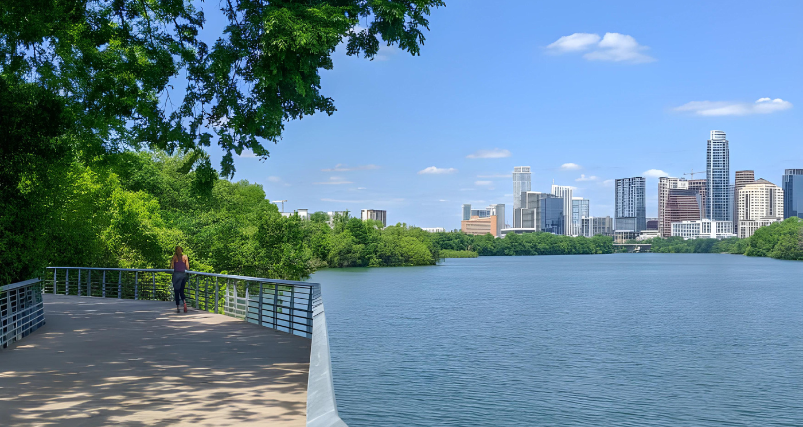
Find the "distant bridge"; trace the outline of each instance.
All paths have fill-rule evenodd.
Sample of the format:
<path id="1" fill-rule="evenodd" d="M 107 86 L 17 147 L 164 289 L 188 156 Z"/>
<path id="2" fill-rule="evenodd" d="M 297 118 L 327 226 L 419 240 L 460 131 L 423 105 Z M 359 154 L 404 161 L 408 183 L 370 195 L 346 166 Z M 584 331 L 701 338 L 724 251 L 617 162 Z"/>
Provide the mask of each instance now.
<path id="1" fill-rule="evenodd" d="M 632 253 L 636 253 L 651 252 L 651 244 L 614 244 L 614 248 L 623 248 L 627 249 L 627 252 Z"/>

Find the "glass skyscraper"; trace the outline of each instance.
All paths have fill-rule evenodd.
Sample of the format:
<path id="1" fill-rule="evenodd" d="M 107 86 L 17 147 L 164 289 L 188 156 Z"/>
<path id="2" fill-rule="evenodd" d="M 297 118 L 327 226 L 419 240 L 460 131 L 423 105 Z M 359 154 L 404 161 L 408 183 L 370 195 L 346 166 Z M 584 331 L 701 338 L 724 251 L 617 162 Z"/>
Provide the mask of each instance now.
<path id="1" fill-rule="evenodd" d="M 783 198 L 784 206 L 784 210 L 783 215 L 784 219 L 796 216 L 803 219 L 803 169 L 786 169 L 783 178 L 782 186 L 784 194 Z"/>
<path id="2" fill-rule="evenodd" d="M 616 179 L 615 184 L 615 231 L 628 231 L 638 233 L 646 229 L 646 207 L 645 203 L 646 183 L 645 178 L 641 177 Z"/>
<path id="3" fill-rule="evenodd" d="M 566 234 L 565 231 L 566 217 L 564 209 L 565 205 L 563 198 L 552 195 L 545 195 L 540 201 L 540 231 L 560 235 Z"/>
<path id="4" fill-rule="evenodd" d="M 707 184 L 706 217 L 714 221 L 733 221 L 732 211 L 733 207 L 732 200 L 734 189 L 730 184 L 729 163 L 729 148 L 725 132 L 712 129 L 707 145 L 707 158 L 706 162 Z"/>
<path id="5" fill-rule="evenodd" d="M 524 192 L 531 191 L 531 173 L 530 166 L 520 166 L 518 167 L 514 167 L 513 176 L 513 197 L 514 201 L 513 205 L 514 211 L 521 208 L 521 193 Z"/>

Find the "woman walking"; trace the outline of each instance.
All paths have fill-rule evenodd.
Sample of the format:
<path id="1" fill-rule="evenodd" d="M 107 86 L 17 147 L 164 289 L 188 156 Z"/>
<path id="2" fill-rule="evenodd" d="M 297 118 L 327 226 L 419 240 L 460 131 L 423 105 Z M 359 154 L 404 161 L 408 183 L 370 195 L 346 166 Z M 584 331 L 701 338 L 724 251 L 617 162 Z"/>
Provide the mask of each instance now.
<path id="1" fill-rule="evenodd" d="M 174 290 L 177 314 L 180 310 L 180 306 L 182 303 L 185 314 L 187 311 L 187 306 L 185 300 L 184 288 L 188 278 L 186 271 L 189 269 L 188 257 L 183 254 L 183 248 L 180 246 L 176 246 L 174 254 L 171 259 L 170 264 L 170 268 L 174 270 L 172 277 L 172 282 Z"/>

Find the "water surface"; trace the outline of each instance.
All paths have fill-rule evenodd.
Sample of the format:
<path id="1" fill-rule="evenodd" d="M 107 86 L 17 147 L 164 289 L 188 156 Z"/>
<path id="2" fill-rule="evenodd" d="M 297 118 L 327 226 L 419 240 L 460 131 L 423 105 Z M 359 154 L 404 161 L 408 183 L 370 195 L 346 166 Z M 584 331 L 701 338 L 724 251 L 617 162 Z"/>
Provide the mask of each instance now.
<path id="1" fill-rule="evenodd" d="M 619 254 L 586 256 L 487 257 L 472 259 L 451 259 L 436 267 L 385 268 L 324 270 L 311 279 L 321 283 L 329 327 L 336 394 L 342 418 L 352 427 L 388 426 L 803 426 L 803 263 L 715 254 Z"/>

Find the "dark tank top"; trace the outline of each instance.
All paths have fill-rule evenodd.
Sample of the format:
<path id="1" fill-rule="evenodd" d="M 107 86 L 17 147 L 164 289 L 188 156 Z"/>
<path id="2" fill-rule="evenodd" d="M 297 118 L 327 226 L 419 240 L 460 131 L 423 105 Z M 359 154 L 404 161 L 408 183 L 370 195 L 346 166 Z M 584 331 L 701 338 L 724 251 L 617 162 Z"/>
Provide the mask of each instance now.
<path id="1" fill-rule="evenodd" d="M 177 272 L 185 272 L 186 270 L 186 266 L 184 262 L 182 256 L 181 260 L 174 261 L 174 271 Z"/>

